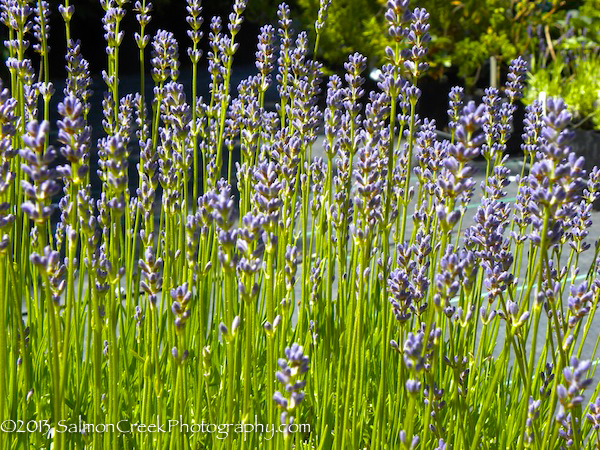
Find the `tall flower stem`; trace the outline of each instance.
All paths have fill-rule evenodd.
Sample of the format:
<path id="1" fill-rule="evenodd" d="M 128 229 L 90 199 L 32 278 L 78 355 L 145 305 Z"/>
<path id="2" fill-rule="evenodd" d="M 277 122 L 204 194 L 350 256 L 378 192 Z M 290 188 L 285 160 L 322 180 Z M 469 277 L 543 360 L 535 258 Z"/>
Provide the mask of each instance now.
<path id="1" fill-rule="evenodd" d="M 416 106 L 417 100 L 415 97 L 411 97 L 410 102 L 410 123 L 409 127 L 408 150 L 407 160 L 406 179 L 404 189 L 404 193 L 401 230 L 400 237 L 400 241 L 403 242 L 405 237 L 406 226 L 408 213 L 409 199 L 409 192 L 411 176 L 412 157 L 413 153 L 415 132 Z"/>
<path id="2" fill-rule="evenodd" d="M 275 263 L 274 259 L 276 250 L 273 236 L 269 236 L 266 249 L 267 256 L 265 280 L 267 321 L 272 324 L 275 318 L 274 292 L 275 276 Z M 275 337 L 269 333 L 267 335 L 267 424 L 275 424 L 275 414 L 273 398 L 274 392 L 274 380 L 273 375 L 275 372 L 274 368 L 275 356 Z M 269 447 L 272 448 L 272 441 L 270 441 Z"/>
<path id="3" fill-rule="evenodd" d="M 61 389 L 60 368 L 60 362 L 61 356 L 58 348 L 60 344 L 59 335 L 58 313 L 49 287 L 50 283 L 47 275 L 42 270 L 42 277 L 44 288 L 44 296 L 46 303 L 47 315 L 49 322 L 52 341 L 51 344 L 51 351 L 52 381 L 54 394 L 53 409 L 53 420 L 55 427 L 62 420 L 63 402 L 64 402 Z M 44 254 L 46 247 L 46 224 L 39 225 L 39 242 L 40 254 Z M 54 448 L 61 450 L 64 446 L 64 433 L 57 433 L 54 437 Z"/>
<path id="4" fill-rule="evenodd" d="M 542 305 L 534 301 L 534 330 L 532 338 L 531 353 L 529 360 L 525 382 L 525 392 L 522 398 L 523 409 L 521 423 L 521 429 L 524 429 L 525 422 L 527 418 L 527 411 L 529 399 L 532 389 L 533 379 L 533 372 L 539 325 L 542 309 Z M 544 219 L 538 264 L 531 278 L 527 291 L 526 297 L 529 298 L 536 274 L 538 274 L 538 291 L 542 286 L 542 268 L 545 258 L 547 258 L 547 234 L 550 216 L 547 210 Z M 523 439 L 520 440 L 519 449 L 523 448 Z"/>
<path id="5" fill-rule="evenodd" d="M 4 286 L 6 282 L 5 278 L 7 258 L 5 252 L 0 252 L 0 324 L 3 324 L 0 327 L 0 365 L 5 368 L 7 364 L 7 350 L 9 347 L 7 339 L 6 329 L 4 325 L 7 321 L 6 314 L 8 312 L 7 297 L 7 291 Z M 6 382 L 7 370 L 0 370 L 0 420 L 4 421 L 8 417 L 6 409 L 6 400 L 9 395 Z"/>
<path id="6" fill-rule="evenodd" d="M 108 310 L 109 336 L 109 351 L 110 355 L 109 374 L 109 418 L 113 423 L 117 423 L 119 419 L 119 408 L 120 404 L 119 385 L 120 372 L 119 363 L 119 342 L 117 336 L 118 314 L 121 307 L 120 300 L 119 278 L 111 280 Z M 118 252 L 116 242 L 119 230 L 117 223 L 111 212 L 110 239 L 110 257 L 112 261 L 113 267 L 118 267 Z M 113 432 L 112 439 L 112 444 L 113 448 L 118 448 L 118 434 Z"/>
<path id="7" fill-rule="evenodd" d="M 67 44 L 68 46 L 71 41 L 70 19 L 71 20 L 70 14 L 67 13 L 66 17 L 64 18 L 65 24 L 65 35 Z M 69 0 L 65 0 L 64 7 L 66 12 L 70 9 Z"/>

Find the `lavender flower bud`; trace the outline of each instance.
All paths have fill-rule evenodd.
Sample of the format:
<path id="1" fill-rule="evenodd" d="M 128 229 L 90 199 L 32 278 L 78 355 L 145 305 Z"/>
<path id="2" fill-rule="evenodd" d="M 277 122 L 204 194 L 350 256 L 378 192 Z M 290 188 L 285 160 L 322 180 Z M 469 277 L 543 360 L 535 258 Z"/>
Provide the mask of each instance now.
<path id="1" fill-rule="evenodd" d="M 297 413 L 297 408 L 304 398 L 304 394 L 303 390 L 307 382 L 301 379 L 302 375 L 308 372 L 309 368 L 309 358 L 303 352 L 303 348 L 295 343 L 290 347 L 286 348 L 285 353 L 287 359 L 279 359 L 278 364 L 280 369 L 276 374 L 277 380 L 285 386 L 285 395 L 278 391 L 274 394 L 273 400 L 276 402 L 278 408 L 282 410 L 281 420 L 283 425 L 291 425 Z M 289 431 L 289 426 L 286 431 L 286 436 Z"/>
<path id="2" fill-rule="evenodd" d="M 152 55 L 151 59 L 152 69 L 152 76 L 156 84 L 163 83 L 170 78 L 176 80 L 179 74 L 178 49 L 178 44 L 171 32 L 162 30 L 158 30 L 152 43 Z"/>

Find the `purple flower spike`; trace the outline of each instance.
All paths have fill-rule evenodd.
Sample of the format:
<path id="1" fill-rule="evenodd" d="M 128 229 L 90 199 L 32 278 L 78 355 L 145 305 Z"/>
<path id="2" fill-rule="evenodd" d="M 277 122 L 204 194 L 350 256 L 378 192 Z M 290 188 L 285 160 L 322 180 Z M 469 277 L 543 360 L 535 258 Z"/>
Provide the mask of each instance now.
<path id="1" fill-rule="evenodd" d="M 410 18 L 410 13 L 409 9 L 410 0 L 389 0 L 387 3 L 387 9 L 384 16 L 388 26 L 388 32 L 391 38 L 398 42 L 402 40 L 405 33 L 403 26 Z"/>
<path id="2" fill-rule="evenodd" d="M 272 232 L 277 225 L 280 211 L 283 201 L 279 195 L 284 185 L 282 181 L 278 180 L 278 175 L 279 165 L 273 162 L 264 161 L 259 163 L 254 172 L 254 177 L 256 181 L 256 192 L 253 198 L 254 203 L 257 209 L 265 218 L 264 229 Z"/>
<path id="3" fill-rule="evenodd" d="M 567 385 L 559 384 L 556 389 L 556 394 L 560 403 L 560 408 L 556 419 L 562 424 L 564 430 L 568 435 L 569 427 L 566 418 L 570 415 L 572 410 L 583 402 L 582 392 L 592 384 L 593 379 L 589 378 L 585 378 L 591 367 L 591 361 L 580 361 L 575 357 L 571 358 L 570 366 L 563 368 L 563 376 Z"/>
<path id="4" fill-rule="evenodd" d="M 23 160 L 22 168 L 26 175 L 32 180 L 33 184 L 22 179 L 22 187 L 28 199 L 22 206 L 24 212 L 34 221 L 39 224 L 45 223 L 50 217 L 54 208 L 50 206 L 45 206 L 45 202 L 61 191 L 56 179 L 59 172 L 49 167 L 56 157 L 56 152 L 51 146 L 44 150 L 49 130 L 49 123 L 44 120 L 41 124 L 36 121 L 27 123 L 27 133 L 23 137 L 25 147 L 18 152 Z"/>
<path id="5" fill-rule="evenodd" d="M 278 364 L 281 369 L 275 374 L 277 381 L 285 386 L 285 395 L 279 391 L 275 392 L 273 399 L 282 411 L 281 419 L 283 425 L 288 425 L 285 433 L 287 436 L 290 432 L 289 427 L 293 422 L 297 413 L 297 408 L 304 398 L 304 394 L 303 390 L 307 381 L 301 380 L 301 376 L 308 372 L 309 368 L 309 360 L 308 356 L 304 355 L 302 347 L 295 343 L 292 346 L 285 349 L 286 359 L 279 359 Z"/>
<path id="6" fill-rule="evenodd" d="M 404 361 L 408 369 L 414 369 L 415 373 L 421 371 L 424 367 L 424 359 L 423 355 L 424 341 L 424 332 L 419 332 L 415 334 L 411 332 L 408 335 L 404 345 Z"/>
<path id="7" fill-rule="evenodd" d="M 186 323 L 191 314 L 189 304 L 192 298 L 192 292 L 189 291 L 187 283 L 186 283 L 171 290 L 171 296 L 174 300 L 171 309 L 175 317 L 175 324 L 179 332 L 183 329 Z"/>
<path id="8" fill-rule="evenodd" d="M 597 396 L 595 401 L 589 403 L 589 412 L 586 416 L 586 419 L 591 422 L 594 429 L 596 431 L 600 430 L 600 396 Z"/>
<path id="9" fill-rule="evenodd" d="M 523 98 L 527 71 L 528 69 L 528 63 L 521 57 L 519 57 L 512 61 L 509 68 L 509 72 L 507 76 L 506 91 L 507 94 L 511 103 L 513 103 L 517 100 Z"/>
<path id="10" fill-rule="evenodd" d="M 265 82 L 261 86 L 261 90 L 265 91 L 269 84 L 267 78 L 272 71 L 274 67 L 275 54 L 274 53 L 274 36 L 275 30 L 273 26 L 269 25 L 265 25 L 260 30 L 259 40 L 256 55 L 256 67 L 265 80 Z"/>
<path id="11" fill-rule="evenodd" d="M 152 43 L 152 56 L 151 61 L 152 67 L 152 74 L 153 78 L 156 83 L 163 83 L 168 79 L 177 80 L 179 73 L 178 50 L 178 44 L 171 32 L 162 30 L 158 30 Z"/>
<path id="12" fill-rule="evenodd" d="M 192 30 L 186 31 L 194 46 L 187 49 L 188 55 L 193 63 L 197 64 L 201 57 L 203 51 L 198 48 L 198 45 L 203 35 L 201 28 L 203 22 L 201 0 L 187 0 L 187 4 L 186 8 L 188 15 L 186 16 L 186 20 Z"/>

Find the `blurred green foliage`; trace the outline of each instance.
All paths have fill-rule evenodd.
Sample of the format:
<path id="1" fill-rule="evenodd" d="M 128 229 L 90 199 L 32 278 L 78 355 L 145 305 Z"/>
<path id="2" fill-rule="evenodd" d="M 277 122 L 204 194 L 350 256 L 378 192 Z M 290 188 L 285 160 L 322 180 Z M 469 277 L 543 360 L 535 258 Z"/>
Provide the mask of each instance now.
<path id="1" fill-rule="evenodd" d="M 333 66 L 339 66 L 345 62 L 349 54 L 357 51 L 366 55 L 373 55 L 373 42 L 366 38 L 368 33 L 368 23 L 382 12 L 380 2 L 373 0 L 333 0 L 328 12 L 327 22 L 322 32 L 319 45 L 320 51 L 320 57 Z M 319 9 L 319 0 L 296 0 L 301 11 L 303 21 L 306 28 L 314 31 L 314 25 Z M 378 39 L 376 35 L 371 39 Z M 381 35 L 381 29 L 377 32 Z"/>
<path id="2" fill-rule="evenodd" d="M 575 127 L 600 129 L 600 111 L 598 104 L 600 97 L 600 58 L 595 56 L 579 61 L 572 69 L 563 63 L 557 63 L 538 69 L 530 75 L 526 96 L 524 102 L 530 103 L 540 96 L 540 92 L 545 92 L 548 97 L 563 97 L 574 117 L 574 123 Z"/>
<path id="3" fill-rule="evenodd" d="M 492 56 L 496 57 L 500 66 L 521 54 L 525 54 L 531 46 L 531 34 L 527 31 L 540 25 L 544 27 L 552 22 L 554 14 L 566 5 L 564 0 L 413 0 L 410 8 L 421 7 L 430 11 L 432 41 L 430 47 L 431 74 L 440 76 L 449 67 L 454 67 L 469 86 L 473 86 L 480 76 L 486 60 Z M 344 61 L 348 52 L 359 51 L 375 59 L 376 65 L 385 62 L 384 50 L 388 43 L 387 28 L 383 17 L 386 0 L 335 0 L 330 9 L 329 18 L 322 37 L 322 57 L 331 64 L 338 65 Z M 318 0 L 298 0 L 306 26 L 314 22 L 318 8 Z"/>
<path id="4" fill-rule="evenodd" d="M 564 98 L 574 116 L 575 125 L 584 128 L 600 129 L 600 0 L 588 0 L 583 2 L 579 9 L 567 11 L 554 21 L 551 31 L 551 38 L 547 46 L 542 46 L 541 51 L 533 53 L 531 72 L 526 93 L 525 102 L 530 103 L 540 96 L 540 92 L 545 92 L 548 97 L 559 96 Z"/>

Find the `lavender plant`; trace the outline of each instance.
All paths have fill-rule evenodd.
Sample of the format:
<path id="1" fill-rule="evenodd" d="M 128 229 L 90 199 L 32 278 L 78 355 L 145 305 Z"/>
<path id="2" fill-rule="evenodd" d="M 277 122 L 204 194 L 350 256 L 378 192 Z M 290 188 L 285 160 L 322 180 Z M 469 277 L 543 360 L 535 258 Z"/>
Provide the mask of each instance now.
<path id="1" fill-rule="evenodd" d="M 391 43 L 376 91 L 364 90 L 366 58 L 357 53 L 349 56 L 344 75 L 325 76 L 322 65 L 314 59 L 330 2 L 321 0 L 312 50 L 306 33 L 293 30 L 289 6 L 280 4 L 277 24 L 262 26 L 257 45 L 255 74 L 232 87 L 233 62 L 246 2 L 237 0 L 228 19 L 211 18 L 208 35 L 209 97 L 197 97 L 203 21 L 201 1 L 187 1 L 190 47 L 181 56 L 172 32 L 148 30 L 152 4 L 141 0 L 132 5 L 139 25 L 140 95 L 119 92 L 119 50 L 124 34 L 120 24 L 130 8 L 125 0 L 103 0 L 107 63 L 102 111 L 104 136 L 93 143 L 88 117 L 93 107 L 86 50 L 70 36 L 74 5 L 60 5 L 67 33 L 67 79 L 63 93 L 55 94 L 48 73 L 49 6 L 45 1 L 3 0 L 1 19 L 8 28 L 9 79 L 0 97 L 0 448 L 423 448 L 594 448 L 600 445 L 600 391 L 595 376 L 598 342 L 595 317 L 600 291 L 599 242 L 591 243 L 592 206 L 600 190 L 600 170 L 584 171 L 584 163 L 569 150 L 571 115 L 564 101 L 554 98 L 527 107 L 523 139 L 524 160 L 519 173 L 513 173 L 505 152 L 527 70 L 523 58 L 513 61 L 506 87 L 487 89 L 481 103 L 466 100 L 460 87 L 450 91 L 451 139 L 438 140 L 434 121 L 418 116 L 419 80 L 428 70 L 429 14 L 406 0 L 388 0 L 385 13 Z M 180 56 L 191 58 L 192 87 L 179 84 Z M 145 98 L 145 57 L 149 43 L 153 99 Z M 97 154 L 101 193 L 93 195 L 90 170 Z M 61 95 L 56 125 L 49 122 L 50 96 Z M 273 83 L 280 99 L 271 110 L 265 96 Z M 28 60 L 28 37 L 33 31 L 37 58 Z M 128 177 L 137 170 L 140 184 L 133 190 Z M 486 167 L 479 176 L 474 160 L 481 155 Z"/>

